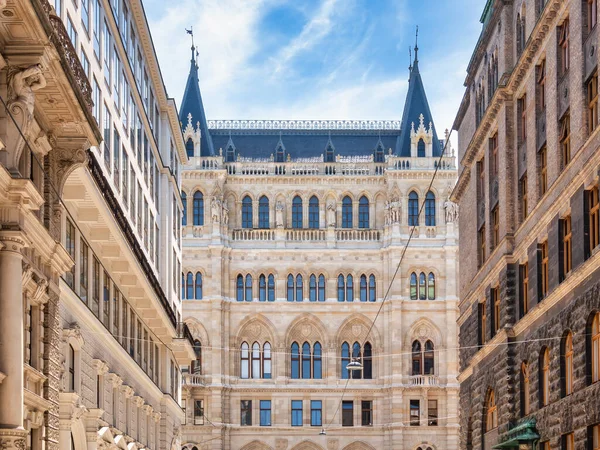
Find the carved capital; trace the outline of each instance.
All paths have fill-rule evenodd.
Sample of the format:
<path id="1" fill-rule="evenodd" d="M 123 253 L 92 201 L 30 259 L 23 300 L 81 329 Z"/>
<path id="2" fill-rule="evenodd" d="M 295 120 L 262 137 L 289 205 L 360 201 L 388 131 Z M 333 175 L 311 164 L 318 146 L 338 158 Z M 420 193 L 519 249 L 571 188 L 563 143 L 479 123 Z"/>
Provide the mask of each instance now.
<path id="1" fill-rule="evenodd" d="M 132 397 L 134 393 L 134 389 L 131 387 L 127 385 L 122 385 L 120 388 L 121 392 L 124 394 L 125 398 L 130 398 Z"/>
<path id="2" fill-rule="evenodd" d="M 22 231 L 16 230 L 15 231 L 9 230 L 0 231 L 0 244 L 2 244 L 2 247 L 0 251 L 7 252 L 21 253 L 23 248 L 29 246 L 30 242 Z"/>
<path id="3" fill-rule="evenodd" d="M 107 363 L 101 360 L 97 359 L 93 359 L 92 362 L 92 366 L 96 371 L 98 375 L 103 375 L 107 373 L 109 369 Z"/>
<path id="4" fill-rule="evenodd" d="M 106 377 L 107 380 L 113 387 L 117 388 L 121 386 L 123 382 L 122 378 L 120 378 L 117 374 L 113 373 L 109 373 Z"/>
<path id="5" fill-rule="evenodd" d="M 133 396 L 132 399 L 133 403 L 138 407 L 142 407 L 144 403 L 144 398 L 143 398 L 139 396 Z"/>
<path id="6" fill-rule="evenodd" d="M 0 450 L 26 450 L 26 441 L 27 431 L 22 429 L 0 429 Z"/>

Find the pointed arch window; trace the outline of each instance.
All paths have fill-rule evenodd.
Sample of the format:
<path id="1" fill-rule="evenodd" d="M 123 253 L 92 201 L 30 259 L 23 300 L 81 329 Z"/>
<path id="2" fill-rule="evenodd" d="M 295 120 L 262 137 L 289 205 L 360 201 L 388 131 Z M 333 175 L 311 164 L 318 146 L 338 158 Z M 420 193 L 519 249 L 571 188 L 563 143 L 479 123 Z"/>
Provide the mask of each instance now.
<path id="1" fill-rule="evenodd" d="M 263 346 L 263 355 L 262 366 L 263 378 L 267 379 L 271 379 L 272 367 L 271 344 L 267 341 Z"/>
<path id="2" fill-rule="evenodd" d="M 249 195 L 245 195 L 242 201 L 242 228 L 248 229 L 253 227 L 253 209 L 252 200 Z"/>
<path id="3" fill-rule="evenodd" d="M 270 228 L 269 205 L 269 199 L 264 195 L 259 198 L 259 223 L 258 227 L 262 229 L 266 229 Z"/>
<path id="4" fill-rule="evenodd" d="M 425 273 L 421 272 L 419 276 L 419 300 L 426 300 L 427 296 L 426 283 L 426 278 Z"/>
<path id="5" fill-rule="evenodd" d="M 493 390 L 490 390 L 487 397 L 486 406 L 486 418 L 485 431 L 488 432 L 498 427 L 497 410 L 497 406 L 495 400 L 495 394 Z"/>
<path id="6" fill-rule="evenodd" d="M 187 196 L 186 192 L 182 191 L 181 195 L 183 208 L 182 215 L 182 226 L 186 226 L 187 224 Z"/>
<path id="7" fill-rule="evenodd" d="M 196 191 L 193 196 L 193 226 L 204 226 L 204 200 L 202 192 Z"/>
<path id="8" fill-rule="evenodd" d="M 203 285 L 202 274 L 199 272 L 197 272 L 195 278 L 195 300 L 199 300 L 203 298 Z"/>
<path id="9" fill-rule="evenodd" d="M 424 358 L 423 359 L 424 375 L 433 375 L 435 371 L 434 364 L 435 363 L 434 346 L 433 341 L 427 340 L 425 344 Z"/>
<path id="10" fill-rule="evenodd" d="M 287 278 L 287 301 L 289 302 L 293 302 L 294 300 L 294 279 L 293 275 L 289 274 Z"/>
<path id="11" fill-rule="evenodd" d="M 298 302 L 302 302 L 303 300 L 303 279 L 302 275 L 298 274 L 296 277 L 296 290 L 295 301 Z"/>
<path id="12" fill-rule="evenodd" d="M 302 379 L 311 379 L 311 351 L 309 342 L 304 342 L 302 349 Z"/>
<path id="13" fill-rule="evenodd" d="M 422 138 L 418 140 L 417 147 L 417 156 L 420 157 L 424 157 L 426 156 L 425 151 L 425 143 L 423 139 Z"/>
<path id="14" fill-rule="evenodd" d="M 302 207 L 303 209 L 303 204 L 302 200 L 300 196 L 296 195 L 293 199 L 292 204 L 292 228 L 297 229 L 301 229 L 303 226 L 303 214 Z"/>
<path id="15" fill-rule="evenodd" d="M 260 350 L 260 346 L 258 342 L 254 342 L 252 346 L 251 359 L 251 377 L 255 379 L 261 378 L 261 365 Z"/>
<path id="16" fill-rule="evenodd" d="M 430 191 L 426 194 L 425 205 L 425 226 L 436 226 L 436 202 L 434 193 Z"/>
<path id="17" fill-rule="evenodd" d="M 319 229 L 319 201 L 316 196 L 312 196 L 309 200 L 309 228 L 314 229 Z"/>
<path id="18" fill-rule="evenodd" d="M 409 195 L 408 204 L 408 226 L 419 226 L 419 200 L 418 195 L 415 191 L 411 191 Z"/>
<path id="19" fill-rule="evenodd" d="M 181 292 L 181 295 L 182 299 L 186 299 L 186 282 L 185 275 L 186 274 L 182 273 L 181 284 L 180 288 Z"/>
<path id="20" fill-rule="evenodd" d="M 266 278 L 264 274 L 259 275 L 259 301 L 261 302 L 265 302 L 266 300 Z"/>
<path id="21" fill-rule="evenodd" d="M 249 350 L 249 346 L 247 342 L 243 342 L 241 346 L 241 350 L 240 355 L 241 353 L 240 361 L 241 359 L 240 368 L 240 377 L 243 379 L 248 379 L 250 375 L 250 367 Z"/>
<path id="22" fill-rule="evenodd" d="M 244 299 L 244 282 L 243 277 L 240 273 L 237 277 L 236 282 L 236 300 L 241 303 Z"/>
<path id="23" fill-rule="evenodd" d="M 521 417 L 529 416 L 530 410 L 530 401 L 529 397 L 530 389 L 530 385 L 529 368 L 527 362 L 522 362 L 521 366 L 520 383 L 521 387 L 520 391 L 521 403 Z"/>
<path id="24" fill-rule="evenodd" d="M 352 275 L 348 275 L 346 279 L 346 301 L 349 302 L 353 302 L 354 298 L 353 278 Z"/>
<path id="25" fill-rule="evenodd" d="M 369 277 L 369 301 L 371 302 L 375 302 L 376 300 L 376 281 L 375 277 L 372 273 Z"/>
<path id="26" fill-rule="evenodd" d="M 352 360 L 362 363 L 362 358 L 361 347 L 359 343 L 355 342 L 352 347 Z M 360 379 L 362 375 L 362 371 L 360 370 L 353 370 L 355 371 L 351 371 L 350 375 L 352 379 Z"/>
<path id="27" fill-rule="evenodd" d="M 318 301 L 320 302 L 324 302 L 325 300 L 325 278 L 323 274 L 319 274 L 318 285 Z"/>
<path id="28" fill-rule="evenodd" d="M 188 138 L 188 139 L 186 142 L 186 153 L 188 158 L 190 158 L 194 157 L 194 143 L 192 139 L 193 138 Z"/>
<path id="29" fill-rule="evenodd" d="M 268 291 L 267 293 L 268 301 L 271 302 L 275 301 L 275 287 L 274 276 L 271 274 L 269 274 L 268 279 L 268 283 L 267 287 Z"/>
<path id="30" fill-rule="evenodd" d="M 428 290 L 428 299 L 430 300 L 434 300 L 436 295 L 435 290 L 435 276 L 431 271 L 428 276 L 427 288 Z"/>
<path id="31" fill-rule="evenodd" d="M 187 273 L 186 282 L 186 299 L 193 299 L 194 297 L 194 284 L 192 271 Z"/>
<path id="32" fill-rule="evenodd" d="M 344 379 L 348 379 L 349 377 L 349 372 L 347 368 L 347 367 L 350 362 L 350 348 L 348 343 L 344 342 L 341 347 L 341 378 Z"/>
<path id="33" fill-rule="evenodd" d="M 362 302 L 366 302 L 367 300 L 367 294 L 368 290 L 367 289 L 367 279 L 366 275 L 362 274 L 360 278 L 360 301 Z"/>
<path id="34" fill-rule="evenodd" d="M 412 344 L 412 375 L 422 375 L 422 347 L 420 341 L 414 341 Z"/>
<path id="35" fill-rule="evenodd" d="M 361 344 L 355 341 L 351 348 L 347 342 L 343 342 L 341 346 L 341 379 L 372 379 L 372 346 L 368 341 L 361 349 Z M 350 371 L 346 368 L 351 361 L 357 361 L 363 366 L 363 370 Z"/>
<path id="36" fill-rule="evenodd" d="M 549 404 L 550 395 L 549 386 L 550 357 L 549 350 L 547 347 L 542 350 L 540 357 L 540 361 L 539 392 L 539 399 L 540 407 L 543 407 Z"/>
<path id="37" fill-rule="evenodd" d="M 226 149 L 226 162 L 235 162 L 236 158 L 236 150 L 234 146 L 233 147 L 231 139 L 230 137 L 230 142 Z"/>
<path id="38" fill-rule="evenodd" d="M 331 145 L 331 141 L 329 141 L 326 147 L 325 152 L 325 162 L 335 162 L 335 148 L 334 150 L 332 143 Z"/>
<path id="39" fill-rule="evenodd" d="M 313 379 L 322 379 L 322 345 L 318 342 L 313 345 Z"/>
<path id="40" fill-rule="evenodd" d="M 193 374 L 197 374 L 201 373 L 202 355 L 202 348 L 201 344 L 199 340 L 194 340 L 193 351 L 194 349 L 195 358 L 192 362 L 191 367 L 192 365 L 191 370 Z"/>
<path id="41" fill-rule="evenodd" d="M 353 223 L 352 200 L 349 196 L 345 196 L 342 200 L 342 228 L 353 228 Z"/>
<path id="42" fill-rule="evenodd" d="M 366 196 L 361 196 L 359 200 L 359 222 L 358 227 L 365 229 L 369 228 L 369 201 Z"/>
<path id="43" fill-rule="evenodd" d="M 247 302 L 251 302 L 252 300 L 252 276 L 249 274 L 247 274 L 245 280 L 245 301 Z"/>
<path id="44" fill-rule="evenodd" d="M 383 144 L 382 144 L 381 140 L 380 140 L 375 150 L 374 155 L 374 162 L 377 163 L 381 163 L 385 162 L 385 157 Z"/>
<path id="45" fill-rule="evenodd" d="M 344 302 L 345 300 L 345 278 L 341 273 L 338 277 L 338 284 L 337 288 L 338 292 L 338 302 Z"/>
<path id="46" fill-rule="evenodd" d="M 417 276 L 415 272 L 412 272 L 410 276 L 410 299 L 413 300 L 417 300 L 418 295 L 417 294 L 418 290 L 417 285 Z"/>
<path id="47" fill-rule="evenodd" d="M 300 350 L 299 345 L 294 341 L 291 346 L 291 379 L 300 379 Z"/>
<path id="48" fill-rule="evenodd" d="M 309 284 L 309 301 L 312 302 L 316 302 L 317 300 L 317 285 L 316 276 L 313 274 L 310 275 Z"/>
<path id="49" fill-rule="evenodd" d="M 372 379 L 373 375 L 372 352 L 372 345 L 368 342 L 364 344 L 363 365 L 363 379 Z"/>
<path id="50" fill-rule="evenodd" d="M 275 155 L 275 161 L 278 162 L 285 162 L 285 148 L 281 140 L 281 136 L 280 135 L 280 139 L 276 148 Z"/>
<path id="51" fill-rule="evenodd" d="M 562 397 L 567 396 L 573 393 L 573 335 L 569 331 L 563 339 L 562 346 L 562 356 L 561 373 L 562 383 Z"/>

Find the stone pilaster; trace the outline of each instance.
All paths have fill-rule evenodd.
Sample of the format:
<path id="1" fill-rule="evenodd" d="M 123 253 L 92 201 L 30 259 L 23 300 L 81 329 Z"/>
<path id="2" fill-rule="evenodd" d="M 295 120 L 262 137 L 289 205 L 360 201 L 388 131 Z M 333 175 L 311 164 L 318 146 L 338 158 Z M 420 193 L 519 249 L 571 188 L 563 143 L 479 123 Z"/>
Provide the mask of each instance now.
<path id="1" fill-rule="evenodd" d="M 59 450 L 60 421 L 59 414 L 59 399 L 61 371 L 61 352 L 62 330 L 60 326 L 59 309 L 59 296 L 57 292 L 49 289 L 49 298 L 44 310 L 44 339 L 43 372 L 47 379 L 44 386 L 44 398 L 50 401 L 52 405 L 45 414 L 44 418 L 46 429 L 46 450 Z"/>

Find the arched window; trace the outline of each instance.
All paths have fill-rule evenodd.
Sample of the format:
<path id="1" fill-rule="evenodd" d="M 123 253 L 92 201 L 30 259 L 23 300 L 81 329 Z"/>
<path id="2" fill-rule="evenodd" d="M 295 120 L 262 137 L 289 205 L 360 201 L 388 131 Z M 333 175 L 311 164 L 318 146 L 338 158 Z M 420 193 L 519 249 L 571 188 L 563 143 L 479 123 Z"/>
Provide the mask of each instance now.
<path id="1" fill-rule="evenodd" d="M 425 205 L 425 226 L 436 226 L 436 214 L 435 195 L 430 191 L 426 194 Z"/>
<path id="2" fill-rule="evenodd" d="M 192 362 L 191 367 L 191 373 L 196 374 L 200 374 L 201 372 L 202 354 L 202 348 L 201 344 L 199 340 L 194 340 L 193 351 L 194 349 L 195 358 Z"/>
<path id="3" fill-rule="evenodd" d="M 242 201 L 242 228 L 246 228 L 248 229 L 253 227 L 253 211 L 252 200 L 249 195 L 245 195 Z"/>
<path id="4" fill-rule="evenodd" d="M 360 301 L 362 302 L 366 302 L 367 300 L 367 280 L 366 275 L 362 274 L 360 278 Z"/>
<path id="5" fill-rule="evenodd" d="M 338 284 L 337 288 L 338 292 L 338 302 L 344 302 L 345 300 L 345 279 L 344 277 L 341 273 L 338 277 Z"/>
<path id="6" fill-rule="evenodd" d="M 325 278 L 323 274 L 319 274 L 318 285 L 318 301 L 320 302 L 324 302 L 325 300 Z"/>
<path id="7" fill-rule="evenodd" d="M 192 271 L 187 273 L 186 284 L 186 299 L 193 299 L 194 297 L 194 284 Z"/>
<path id="8" fill-rule="evenodd" d="M 296 294 L 295 298 L 296 302 L 302 302 L 303 300 L 303 279 L 302 275 L 298 274 L 296 277 Z"/>
<path id="9" fill-rule="evenodd" d="M 240 376 L 243 380 L 249 378 L 250 374 L 250 370 L 249 349 L 249 345 L 244 341 L 241 346 L 241 357 L 240 372 Z"/>
<path id="10" fill-rule="evenodd" d="M 268 279 L 268 301 L 271 302 L 275 301 L 275 287 L 274 276 L 271 274 L 269 274 Z"/>
<path id="11" fill-rule="evenodd" d="M 589 328 L 588 358 L 588 363 L 590 368 L 589 372 L 591 384 L 600 381 L 600 312 L 594 312 Z"/>
<path id="12" fill-rule="evenodd" d="M 318 342 L 313 345 L 313 379 L 322 379 L 322 349 L 321 344 Z"/>
<path id="13" fill-rule="evenodd" d="M 300 379 L 300 352 L 299 345 L 294 341 L 291 346 L 291 379 Z"/>
<path id="14" fill-rule="evenodd" d="M 564 337 L 562 343 L 562 359 L 561 363 L 562 393 L 562 397 L 572 394 L 573 390 L 573 336 L 571 332 L 568 332 Z"/>
<path id="15" fill-rule="evenodd" d="M 184 191 L 181 194 L 183 208 L 182 215 L 182 226 L 186 226 L 187 224 L 187 195 Z"/>
<path id="16" fill-rule="evenodd" d="M 412 272 L 410 276 L 410 299 L 413 300 L 417 300 L 418 296 L 417 291 L 417 276 L 415 272 Z"/>
<path id="17" fill-rule="evenodd" d="M 243 277 L 240 273 L 237 277 L 236 282 L 236 300 L 241 303 L 244 299 L 244 284 Z"/>
<path id="18" fill-rule="evenodd" d="M 415 340 L 412 344 L 412 375 L 422 375 L 422 349 L 420 341 Z"/>
<path id="19" fill-rule="evenodd" d="M 252 300 L 252 276 L 249 274 L 246 275 L 245 284 L 245 301 L 247 302 L 251 302 Z"/>
<path id="20" fill-rule="evenodd" d="M 353 282 L 353 278 L 352 275 L 348 275 L 346 279 L 346 301 L 349 302 L 353 302 L 354 298 Z"/>
<path id="21" fill-rule="evenodd" d="M 347 368 L 347 367 L 350 362 L 350 348 L 348 343 L 344 342 L 342 345 L 341 350 L 341 378 L 344 379 L 348 379 L 349 377 L 349 372 Z"/>
<path id="22" fill-rule="evenodd" d="M 258 227 L 262 229 L 266 229 L 270 228 L 269 211 L 269 199 L 264 195 L 259 198 L 259 222 Z"/>
<path id="23" fill-rule="evenodd" d="M 259 301 L 261 302 L 265 302 L 266 300 L 266 278 L 264 274 L 259 275 Z"/>
<path id="24" fill-rule="evenodd" d="M 316 276 L 313 274 L 310 275 L 309 284 L 309 301 L 314 302 L 318 301 L 317 300 L 317 287 Z"/>
<path id="25" fill-rule="evenodd" d="M 527 362 L 522 362 L 521 366 L 520 383 L 521 410 L 521 417 L 527 416 L 530 412 L 530 400 L 529 398 L 530 392 L 529 388 L 530 384 L 529 369 Z"/>
<path id="26" fill-rule="evenodd" d="M 309 200 L 309 228 L 314 229 L 319 229 L 319 201 L 316 196 L 312 196 Z"/>
<path id="27" fill-rule="evenodd" d="M 433 342 L 429 340 L 425 342 L 424 361 L 424 375 L 432 375 L 435 373 L 435 369 L 434 365 L 435 361 L 434 352 L 434 347 Z"/>
<path id="28" fill-rule="evenodd" d="M 75 349 L 70 343 L 68 349 L 69 353 L 68 360 L 68 386 L 69 392 L 76 392 L 75 379 Z"/>
<path id="29" fill-rule="evenodd" d="M 408 226 L 419 226 L 419 202 L 418 195 L 415 191 L 411 191 L 409 195 L 408 204 Z"/>
<path id="30" fill-rule="evenodd" d="M 372 379 L 373 375 L 372 354 L 372 345 L 368 342 L 364 344 L 363 361 L 363 371 L 362 371 L 364 379 Z"/>
<path id="31" fill-rule="evenodd" d="M 540 407 L 543 407 L 549 404 L 550 393 L 549 388 L 550 355 L 549 350 L 546 346 L 542 351 L 540 355 L 540 363 L 539 365 L 540 369 L 539 384 L 539 399 Z"/>
<path id="32" fill-rule="evenodd" d="M 254 342 L 252 346 L 251 359 L 251 371 L 252 369 L 251 377 L 255 379 L 261 378 L 261 370 L 260 350 L 260 346 L 258 342 Z"/>
<path id="33" fill-rule="evenodd" d="M 419 300 L 426 300 L 427 296 L 426 287 L 426 277 L 425 273 L 421 272 L 419 276 Z"/>
<path id="34" fill-rule="evenodd" d="M 186 294 L 185 289 L 186 291 L 186 284 L 185 275 L 186 274 L 182 273 L 181 284 L 180 288 L 181 294 L 182 299 L 186 299 Z"/>
<path id="35" fill-rule="evenodd" d="M 292 204 L 292 228 L 297 229 L 301 229 L 303 226 L 303 214 L 302 207 L 303 209 L 302 200 L 300 196 L 296 195 L 293 199 Z"/>
<path id="36" fill-rule="evenodd" d="M 193 226 L 204 226 L 204 200 L 203 195 L 200 191 L 196 191 L 193 196 Z"/>
<path id="37" fill-rule="evenodd" d="M 342 200 L 342 228 L 352 228 L 353 226 L 352 200 L 349 196 L 345 196 Z"/>
<path id="38" fill-rule="evenodd" d="M 188 139 L 186 142 L 186 153 L 188 158 L 190 158 L 194 157 L 194 144 L 192 138 L 188 138 Z"/>
<path id="39" fill-rule="evenodd" d="M 271 344 L 267 341 L 263 346 L 263 357 L 262 366 L 263 378 L 267 379 L 271 378 L 272 367 L 271 350 Z"/>
<path id="40" fill-rule="evenodd" d="M 497 412 L 497 406 L 495 400 L 495 394 L 493 390 L 490 390 L 487 397 L 486 406 L 486 416 L 485 431 L 488 432 L 498 427 Z"/>
<path id="41" fill-rule="evenodd" d="M 434 300 L 435 298 L 435 276 L 431 271 L 428 276 L 428 299 L 430 300 Z"/>
<path id="42" fill-rule="evenodd" d="M 369 201 L 366 196 L 361 196 L 359 200 L 359 221 L 358 228 L 369 228 Z"/>
<path id="43" fill-rule="evenodd" d="M 309 342 L 304 342 L 302 349 L 302 378 L 307 379 L 311 378 L 311 351 Z"/>
<path id="44" fill-rule="evenodd" d="M 371 302 L 375 302 L 376 300 L 376 281 L 375 277 L 372 273 L 369 277 L 369 301 Z"/>
<path id="45" fill-rule="evenodd" d="M 199 300 L 203 298 L 203 285 L 202 274 L 199 272 L 197 272 L 195 278 L 195 299 Z"/>
<path id="46" fill-rule="evenodd" d="M 287 301 L 289 302 L 293 302 L 294 300 L 294 278 L 292 274 L 289 274 L 287 278 Z"/>
<path id="47" fill-rule="evenodd" d="M 425 157 L 425 143 L 423 139 L 422 138 L 418 140 L 417 147 L 417 156 L 420 157 Z"/>
<path id="48" fill-rule="evenodd" d="M 361 348 L 360 344 L 356 341 L 353 345 L 352 350 L 352 360 L 357 361 L 362 364 L 362 359 Z M 362 371 L 358 370 L 353 370 L 350 375 L 352 379 L 360 379 L 362 374 Z"/>

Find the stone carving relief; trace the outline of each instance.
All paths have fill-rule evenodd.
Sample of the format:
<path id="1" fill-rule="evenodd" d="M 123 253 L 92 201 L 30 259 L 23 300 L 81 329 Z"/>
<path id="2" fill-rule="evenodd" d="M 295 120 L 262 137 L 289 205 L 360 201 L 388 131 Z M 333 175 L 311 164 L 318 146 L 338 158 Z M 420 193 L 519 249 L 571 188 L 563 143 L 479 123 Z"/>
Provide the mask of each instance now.
<path id="1" fill-rule="evenodd" d="M 453 223 L 457 221 L 458 219 L 459 210 L 459 206 L 455 203 L 451 201 L 449 199 L 444 202 L 445 216 L 446 223 Z"/>
<path id="2" fill-rule="evenodd" d="M 286 450 L 288 446 L 288 440 L 283 438 L 276 439 L 275 446 L 276 450 Z"/>
<path id="3" fill-rule="evenodd" d="M 339 446 L 339 441 L 338 439 L 330 438 L 327 441 L 327 449 L 330 450 L 338 450 Z"/>
<path id="4" fill-rule="evenodd" d="M 334 202 L 330 202 L 327 206 L 327 226 L 330 227 L 335 227 L 336 225 L 336 206 Z"/>
<path id="5" fill-rule="evenodd" d="M 25 106 L 29 121 L 33 118 L 35 99 L 35 91 L 46 87 L 46 80 L 42 73 L 42 68 L 40 64 L 35 64 L 25 68 L 17 68 L 13 67 L 9 68 L 8 79 L 8 92 L 9 106 L 15 103 L 21 103 Z"/>
<path id="6" fill-rule="evenodd" d="M 211 218 L 213 223 L 220 223 L 221 219 L 222 207 L 222 203 L 218 198 L 214 197 L 213 197 L 211 201 Z"/>
<path id="7" fill-rule="evenodd" d="M 401 217 L 401 205 L 400 201 L 398 197 L 392 197 L 391 201 L 386 201 L 384 211 L 385 225 L 388 226 L 393 224 L 400 223 Z"/>

